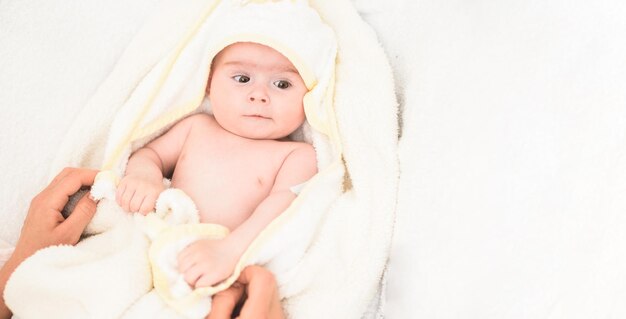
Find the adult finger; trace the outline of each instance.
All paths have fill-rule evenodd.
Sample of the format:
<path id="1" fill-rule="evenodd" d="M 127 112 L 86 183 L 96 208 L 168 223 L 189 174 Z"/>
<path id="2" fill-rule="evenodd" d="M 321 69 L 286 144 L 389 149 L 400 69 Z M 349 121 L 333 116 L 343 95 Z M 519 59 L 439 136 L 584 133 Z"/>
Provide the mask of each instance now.
<path id="1" fill-rule="evenodd" d="M 96 211 L 97 203 L 89 197 L 87 192 L 77 203 L 70 215 L 66 220 L 57 227 L 57 231 L 61 233 L 64 239 L 68 241 L 66 244 L 76 244 L 78 241 L 82 232 L 93 217 Z"/>
<path id="2" fill-rule="evenodd" d="M 206 319 L 230 319 L 233 312 L 237 304 L 241 299 L 244 293 L 244 286 L 236 282 L 232 286 L 225 290 L 220 292 L 213 296 L 211 311 L 209 315 Z"/>
<path id="3" fill-rule="evenodd" d="M 92 185 L 94 181 L 95 177 L 99 171 L 97 170 L 85 168 L 75 168 L 67 167 L 62 170 L 53 180 L 49 185 L 50 188 L 55 188 L 61 185 L 65 185 L 66 184 L 65 180 L 77 180 L 79 183 L 79 187 L 82 186 Z"/>
<path id="4" fill-rule="evenodd" d="M 253 265 L 245 268 L 237 281 L 247 286 L 247 293 L 248 297 L 241 311 L 240 318 L 245 319 L 250 318 L 250 319 L 258 317 L 258 314 L 267 314 L 269 319 L 277 317 L 282 311 L 279 300 L 278 300 L 276 283 L 272 273 L 262 267 Z"/>
<path id="5" fill-rule="evenodd" d="M 72 171 L 76 169 L 77 168 L 65 167 L 62 171 L 57 174 L 49 184 L 47 187 L 53 187 L 57 185 L 61 179 L 62 179 L 66 176 Z"/>
<path id="6" fill-rule="evenodd" d="M 66 204 L 70 196 L 77 192 L 81 187 L 92 185 L 98 172 L 97 170 L 87 169 L 67 169 L 68 172 L 62 175 L 56 184 L 48 189 L 47 190 L 50 196 L 50 204 L 55 210 L 61 211 Z"/>

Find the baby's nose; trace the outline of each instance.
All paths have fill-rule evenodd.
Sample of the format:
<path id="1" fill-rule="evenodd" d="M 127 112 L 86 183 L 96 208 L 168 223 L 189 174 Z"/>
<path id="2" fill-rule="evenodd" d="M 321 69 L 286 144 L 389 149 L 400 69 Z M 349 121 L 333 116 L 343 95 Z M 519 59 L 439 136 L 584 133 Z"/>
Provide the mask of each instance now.
<path id="1" fill-rule="evenodd" d="M 267 90 L 267 88 L 260 84 L 256 84 L 258 85 L 253 86 L 249 92 L 248 94 L 248 98 L 250 103 L 258 103 L 265 104 L 269 103 L 269 93 Z"/>
<path id="2" fill-rule="evenodd" d="M 264 97 L 256 96 L 258 97 L 252 96 L 249 97 L 250 102 L 253 102 L 258 101 L 262 103 L 267 103 L 267 99 L 268 98 Z"/>

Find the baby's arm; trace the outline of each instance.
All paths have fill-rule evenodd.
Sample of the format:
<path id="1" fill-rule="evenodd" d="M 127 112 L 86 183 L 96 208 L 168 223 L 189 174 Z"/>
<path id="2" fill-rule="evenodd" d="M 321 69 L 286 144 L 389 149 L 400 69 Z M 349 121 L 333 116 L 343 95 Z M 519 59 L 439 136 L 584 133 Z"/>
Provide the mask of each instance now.
<path id="1" fill-rule="evenodd" d="M 118 186 L 116 196 L 116 200 L 121 207 L 129 212 L 139 212 L 145 214 L 153 210 L 158 196 L 164 189 L 162 178 L 172 174 L 174 167 L 193 124 L 202 115 L 194 115 L 182 120 L 175 125 L 163 135 L 157 138 L 132 154 L 129 160 L 124 177 Z"/>
<path id="2" fill-rule="evenodd" d="M 231 274 L 238 260 L 252 242 L 263 229 L 289 206 L 296 196 L 289 188 L 308 181 L 317 171 L 316 155 L 312 146 L 305 144 L 292 151 L 287 157 L 279 171 L 270 194 L 259 204 L 250 217 L 225 238 L 219 241 L 211 240 L 198 240 L 184 249 L 178 257 L 179 271 L 184 274 L 186 282 L 195 287 L 210 286 L 216 284 Z"/>
<path id="3" fill-rule="evenodd" d="M 252 215 L 231 233 L 226 239 L 230 245 L 237 253 L 237 257 L 241 256 L 256 237 L 265 227 L 286 209 L 296 197 L 291 188 L 307 181 L 317 173 L 317 163 L 315 151 L 311 145 L 305 144 L 290 153 L 285 160 L 275 179 L 274 185 L 268 196 L 257 206 Z"/>

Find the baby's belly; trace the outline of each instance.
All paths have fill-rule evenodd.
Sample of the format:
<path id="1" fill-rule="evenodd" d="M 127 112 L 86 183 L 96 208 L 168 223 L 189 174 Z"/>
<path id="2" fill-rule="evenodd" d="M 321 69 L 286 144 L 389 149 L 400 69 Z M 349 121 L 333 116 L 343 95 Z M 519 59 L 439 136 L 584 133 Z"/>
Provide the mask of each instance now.
<path id="1" fill-rule="evenodd" d="M 222 225 L 227 227 L 232 231 L 242 223 L 253 213 L 256 208 L 269 193 L 270 188 L 259 182 L 258 178 L 238 178 L 231 176 L 216 176 L 210 177 L 197 174 L 195 175 L 182 177 L 175 175 L 172 179 L 172 187 L 179 188 L 189 195 L 196 205 L 199 213 L 200 221 L 204 223 L 213 223 Z"/>

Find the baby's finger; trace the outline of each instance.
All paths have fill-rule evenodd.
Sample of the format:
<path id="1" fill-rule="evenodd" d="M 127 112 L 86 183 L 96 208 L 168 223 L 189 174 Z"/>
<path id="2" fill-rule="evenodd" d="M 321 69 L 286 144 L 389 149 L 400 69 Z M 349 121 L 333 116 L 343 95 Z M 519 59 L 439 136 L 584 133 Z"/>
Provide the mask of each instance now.
<path id="1" fill-rule="evenodd" d="M 177 263 L 178 267 L 177 268 L 179 272 L 184 274 L 194 263 L 193 255 L 189 253 L 188 248 L 189 247 L 187 247 L 180 252 L 177 257 Z"/>
<path id="2" fill-rule="evenodd" d="M 145 195 L 140 192 L 136 191 L 133 197 L 130 202 L 129 207 L 130 208 L 129 212 L 138 212 L 145 198 Z"/>
<path id="3" fill-rule="evenodd" d="M 203 267 L 200 267 L 200 266 L 196 264 L 191 267 L 185 272 L 184 272 L 183 276 L 185 280 L 191 287 L 195 287 L 196 285 L 198 280 L 204 275 L 204 271 Z"/>
<path id="4" fill-rule="evenodd" d="M 202 251 L 201 246 L 198 246 L 199 242 L 199 240 L 197 240 L 190 243 L 179 252 L 178 256 L 179 260 L 183 259 L 187 261 L 188 262 L 194 262 L 196 261 L 198 256 L 198 252 Z"/>
<path id="5" fill-rule="evenodd" d="M 123 179 L 118 186 L 116 192 L 116 201 L 118 204 L 118 205 L 122 206 L 123 200 L 123 195 L 126 189 L 127 185 L 127 184 Z"/>
<path id="6" fill-rule="evenodd" d="M 157 196 L 153 195 L 149 195 L 147 196 L 146 196 L 139 210 L 139 212 L 145 215 L 150 212 L 154 210 L 155 203 L 157 198 Z"/>
<path id="7" fill-rule="evenodd" d="M 195 283 L 195 288 L 205 287 L 209 287 L 214 285 L 218 283 L 218 277 L 217 279 L 214 273 L 204 273 L 199 277 Z"/>
<path id="8" fill-rule="evenodd" d="M 127 186 L 123 194 L 122 195 L 122 208 L 127 212 L 131 212 L 130 205 L 131 201 L 133 198 L 135 194 L 136 191 L 137 190 Z"/>

